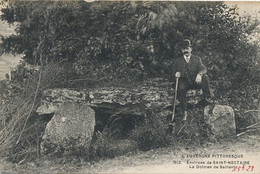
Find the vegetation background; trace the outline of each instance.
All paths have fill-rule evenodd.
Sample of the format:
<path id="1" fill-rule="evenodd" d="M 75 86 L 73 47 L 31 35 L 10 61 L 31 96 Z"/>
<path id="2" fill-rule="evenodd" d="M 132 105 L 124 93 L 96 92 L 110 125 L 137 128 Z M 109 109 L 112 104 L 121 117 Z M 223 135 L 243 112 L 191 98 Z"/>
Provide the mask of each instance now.
<path id="1" fill-rule="evenodd" d="M 80 89 L 90 87 L 116 86 L 121 87 L 131 87 L 135 84 L 156 77 L 166 78 L 172 81 L 173 77 L 171 68 L 175 57 L 180 54 L 175 48 L 176 44 L 185 38 L 190 39 L 194 46 L 193 50 L 194 54 L 201 56 L 203 61 L 208 68 L 208 75 L 210 76 L 216 97 L 220 104 L 226 104 L 232 106 L 236 112 L 239 127 L 250 125 L 258 120 L 260 73 L 259 40 L 254 40 L 259 32 L 259 21 L 251 16 L 243 17 L 239 16 L 237 7 L 230 7 L 222 2 L 95 2 L 76 1 L 70 2 L 55 1 L 51 2 L 45 1 L 30 2 L 16 1 L 2 1 L 2 12 L 1 19 L 11 25 L 17 24 L 15 28 L 16 34 L 1 37 L 1 53 L 22 54 L 22 62 L 17 68 L 17 72 L 12 81 L 1 81 L 0 92 L 1 103 L 0 108 L 1 113 L 0 142 L 0 156 L 13 161 L 20 161 L 24 159 L 32 159 L 39 154 L 39 144 L 46 122 L 37 118 L 35 111 L 39 103 L 42 92 L 49 88 L 67 88 Z M 36 66 L 40 70 L 27 72 L 26 65 Z M 146 141 L 159 142 L 148 136 Z M 155 139 L 164 137 L 160 135 L 156 135 Z M 153 121 L 152 127 L 157 127 Z M 146 130 L 139 130 L 146 134 Z M 148 129 L 152 125 L 146 125 Z M 169 140 L 165 139 L 166 145 Z M 136 139 L 139 138 L 133 134 Z"/>

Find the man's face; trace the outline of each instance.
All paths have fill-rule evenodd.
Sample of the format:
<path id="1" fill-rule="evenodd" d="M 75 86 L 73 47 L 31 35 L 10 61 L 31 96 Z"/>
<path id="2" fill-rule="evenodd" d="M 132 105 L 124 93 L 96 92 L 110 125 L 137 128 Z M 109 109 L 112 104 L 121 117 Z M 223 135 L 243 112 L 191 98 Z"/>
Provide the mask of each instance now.
<path id="1" fill-rule="evenodd" d="M 183 55 L 187 56 L 191 55 L 192 49 L 191 47 L 185 47 L 187 48 L 183 48 L 182 51 Z"/>

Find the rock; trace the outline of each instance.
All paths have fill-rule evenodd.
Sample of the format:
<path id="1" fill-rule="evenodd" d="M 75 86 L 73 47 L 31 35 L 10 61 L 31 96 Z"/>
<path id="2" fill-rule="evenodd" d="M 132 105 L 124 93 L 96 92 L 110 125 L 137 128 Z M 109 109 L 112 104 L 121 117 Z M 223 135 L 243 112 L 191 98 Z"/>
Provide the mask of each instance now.
<path id="1" fill-rule="evenodd" d="M 173 105 L 174 92 L 173 91 L 173 85 L 167 80 L 158 78 L 151 81 L 147 81 L 140 85 L 135 88 L 130 89 L 124 88 L 120 88 L 112 87 L 108 88 L 86 89 L 81 91 L 77 91 L 66 89 L 49 89 L 44 91 L 40 106 L 37 109 L 37 113 L 40 115 L 53 113 L 60 107 L 61 103 L 68 102 L 76 102 L 85 103 L 92 107 L 99 108 L 106 108 L 114 113 L 118 111 L 119 108 L 124 108 L 133 107 L 139 106 L 149 108 L 166 108 Z M 187 94 L 188 99 L 188 103 L 195 104 L 201 99 L 202 90 L 189 90 Z M 123 114 L 129 114 L 129 109 L 124 109 Z M 136 112 L 140 113 L 139 111 Z"/>
<path id="2" fill-rule="evenodd" d="M 46 127 L 45 132 L 42 138 L 43 139 L 41 145 L 41 151 L 46 154 L 48 153 L 79 152 L 79 151 L 83 152 L 89 149 L 94 131 L 95 121 L 95 114 L 94 110 L 87 105 L 82 103 L 63 103 L 56 111 L 53 117 Z"/>
<path id="3" fill-rule="evenodd" d="M 234 111 L 232 108 L 232 107 L 225 105 L 209 105 L 204 108 L 204 118 L 206 123 L 210 128 L 213 134 L 216 138 L 229 138 L 236 135 L 236 131 L 235 116 Z"/>
<path id="4" fill-rule="evenodd" d="M 84 102 L 86 97 L 84 93 L 73 90 L 67 89 L 48 89 L 44 91 L 42 95 L 41 105 L 38 107 L 36 112 L 40 115 L 44 114 L 48 114 L 53 113 L 59 108 L 62 103 L 67 102 L 77 102 L 75 103 L 82 102 L 82 103 Z"/>

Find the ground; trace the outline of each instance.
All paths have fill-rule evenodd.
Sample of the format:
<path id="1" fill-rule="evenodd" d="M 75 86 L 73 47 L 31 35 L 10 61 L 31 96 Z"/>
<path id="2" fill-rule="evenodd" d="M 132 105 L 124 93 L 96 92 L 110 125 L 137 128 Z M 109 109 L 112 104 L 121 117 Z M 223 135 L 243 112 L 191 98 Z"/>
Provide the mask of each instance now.
<path id="1" fill-rule="evenodd" d="M 88 162 L 78 159 L 73 159 L 69 162 L 64 162 L 64 159 L 48 159 L 46 156 L 34 162 L 29 162 L 18 165 L 19 164 L 13 164 L 0 160 L 0 170 L 1 174 L 14 174 L 18 173 L 45 174 L 82 173 L 80 174 L 89 173 L 188 173 L 202 173 L 210 171 L 210 173 L 232 173 L 233 168 L 229 168 L 229 166 L 237 166 L 235 173 L 260 173 L 259 165 L 260 166 L 259 158 L 260 156 L 260 136 L 259 132 L 252 134 L 244 134 L 239 137 L 214 144 L 208 144 L 202 147 L 198 147 L 194 146 L 190 147 L 171 146 L 166 148 L 161 148 L 155 149 L 145 152 L 140 151 L 131 153 L 111 159 L 105 159 L 94 162 Z M 241 164 L 225 165 L 213 164 L 217 162 L 226 162 L 229 161 L 249 161 L 249 164 L 246 164 L 244 169 L 238 168 Z M 218 165 L 219 169 L 208 169 L 208 167 L 213 167 Z M 230 156 L 221 157 L 216 155 L 234 155 Z M 225 167 L 220 169 L 221 165 Z M 208 164 L 206 163 L 212 162 L 212 164 Z"/>

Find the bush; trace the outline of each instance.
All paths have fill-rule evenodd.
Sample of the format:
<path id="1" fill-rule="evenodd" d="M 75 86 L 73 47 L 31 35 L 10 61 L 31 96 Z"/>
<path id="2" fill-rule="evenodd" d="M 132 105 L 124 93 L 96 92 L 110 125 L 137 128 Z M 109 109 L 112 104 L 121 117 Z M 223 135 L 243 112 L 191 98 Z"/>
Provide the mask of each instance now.
<path id="1" fill-rule="evenodd" d="M 94 160 L 92 159 L 97 160 L 103 158 L 113 158 L 117 156 L 123 155 L 129 152 L 133 152 L 133 151 L 137 150 L 138 147 L 136 142 L 132 140 L 124 139 L 119 140 L 114 138 L 106 132 L 104 133 L 97 132 L 96 134 L 97 138 L 95 142 L 92 145 L 90 149 L 90 154 L 88 158 Z"/>
<path id="2" fill-rule="evenodd" d="M 189 116 L 187 121 L 185 122 L 181 121 L 182 117 L 178 119 L 177 120 L 173 134 L 176 139 L 175 144 L 179 146 L 186 147 L 195 146 L 197 147 L 203 145 L 208 142 L 211 141 L 215 141 L 215 140 L 211 131 L 211 130 L 205 122 L 204 120 L 204 116 L 203 109 L 201 108 L 196 108 L 194 109 L 188 113 Z"/>
<path id="3" fill-rule="evenodd" d="M 143 124 L 137 127 L 133 131 L 130 136 L 130 138 L 137 142 L 137 144 L 140 150 L 149 150 L 153 148 L 164 147 L 170 144 L 171 140 L 171 138 L 167 133 L 167 131 L 168 125 L 164 123 L 162 118 L 160 118 L 158 113 L 155 111 L 148 110 L 146 114 L 146 119 Z"/>

